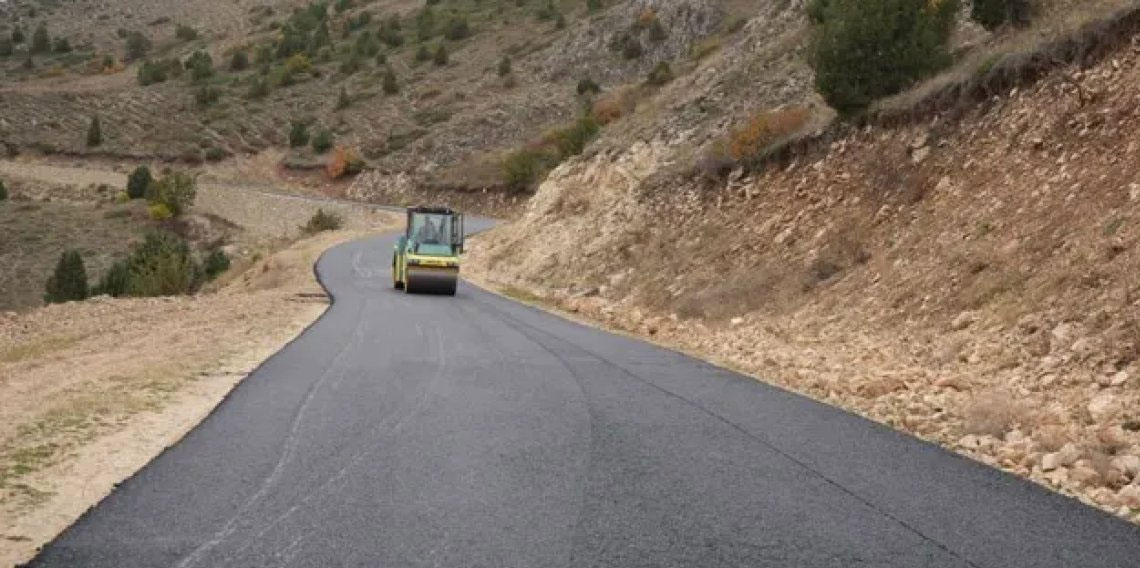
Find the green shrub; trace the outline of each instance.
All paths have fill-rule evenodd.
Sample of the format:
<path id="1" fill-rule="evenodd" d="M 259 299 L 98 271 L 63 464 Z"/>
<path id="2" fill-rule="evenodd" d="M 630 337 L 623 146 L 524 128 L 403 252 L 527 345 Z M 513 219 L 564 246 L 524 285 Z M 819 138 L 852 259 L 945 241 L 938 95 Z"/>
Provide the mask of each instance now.
<path id="1" fill-rule="evenodd" d="M 14 52 L 14 44 L 9 37 L 0 37 L 0 57 L 10 57 Z"/>
<path id="2" fill-rule="evenodd" d="M 231 261 L 227 254 L 220 248 L 215 248 L 204 258 L 202 269 L 207 280 L 214 280 L 231 267 Z"/>
<path id="3" fill-rule="evenodd" d="M 153 177 L 148 167 L 144 166 L 137 166 L 128 177 L 126 189 L 126 193 L 130 199 L 139 199 L 145 197 L 148 189 L 153 182 Z"/>
<path id="4" fill-rule="evenodd" d="M 674 77 L 670 66 L 667 62 L 664 61 L 657 63 L 647 76 L 647 83 L 656 86 L 662 86 L 672 81 Z"/>
<path id="5" fill-rule="evenodd" d="M 145 55 L 151 48 L 151 42 L 145 35 L 140 32 L 129 32 L 126 37 L 126 53 L 128 61 L 139 59 Z"/>
<path id="6" fill-rule="evenodd" d="M 198 105 L 203 108 L 211 106 L 217 102 L 220 98 L 221 94 L 220 90 L 214 87 L 208 86 L 202 86 L 195 91 L 195 100 Z"/>
<path id="7" fill-rule="evenodd" d="M 1028 0 L 972 0 L 971 18 L 988 30 L 994 30 L 1008 23 L 1022 25 L 1029 21 L 1031 6 Z"/>
<path id="8" fill-rule="evenodd" d="M 177 217 L 185 213 L 194 202 L 196 195 L 196 178 L 188 173 L 176 171 L 171 173 L 149 186 L 147 198 L 151 204 L 165 206 L 173 217 Z"/>
<path id="9" fill-rule="evenodd" d="M 333 146 L 333 136 L 330 130 L 326 129 L 321 129 L 316 135 L 312 137 L 311 145 L 313 150 L 318 153 L 322 154 L 330 150 Z"/>
<path id="10" fill-rule="evenodd" d="M 44 301 L 48 303 L 58 303 L 83 300 L 87 298 L 89 292 L 86 272 L 83 259 L 77 250 L 66 250 L 61 256 L 57 263 L 54 273 L 46 282 L 45 289 Z"/>
<path id="11" fill-rule="evenodd" d="M 322 209 L 318 209 L 318 211 L 312 216 L 308 222 L 302 229 L 306 234 L 314 234 L 325 231 L 331 231 L 338 230 L 343 226 L 343 221 L 341 217 L 334 213 L 327 213 Z"/>
<path id="12" fill-rule="evenodd" d="M 207 148 L 204 155 L 206 160 L 212 162 L 217 162 L 222 160 L 229 156 L 229 153 L 224 149 L 216 146 L 212 146 Z"/>
<path id="13" fill-rule="evenodd" d="M 459 16 L 454 16 L 447 21 L 444 34 L 447 39 L 454 41 L 464 39 L 470 36 L 470 27 L 466 18 Z"/>
<path id="14" fill-rule="evenodd" d="M 252 77 L 250 80 L 249 87 L 245 96 L 250 99 L 259 99 L 268 96 L 269 92 L 269 82 L 263 77 Z"/>
<path id="15" fill-rule="evenodd" d="M 130 285 L 130 268 L 128 262 L 124 260 L 113 263 L 101 279 L 95 288 L 92 292 L 93 295 L 108 295 L 114 297 L 121 297 L 127 295 Z"/>
<path id="16" fill-rule="evenodd" d="M 391 68 L 388 68 L 384 74 L 382 87 L 385 94 L 392 95 L 399 92 L 399 84 L 394 72 Z"/>
<path id="17" fill-rule="evenodd" d="M 379 53 L 380 45 L 372 35 L 370 31 L 366 30 L 358 36 L 353 46 L 353 54 L 362 58 L 370 58 L 374 57 Z"/>
<path id="18" fill-rule="evenodd" d="M 553 0 L 547 0 L 536 12 L 536 18 L 541 21 L 548 21 L 554 19 L 559 13 L 557 8 L 555 5 Z"/>
<path id="19" fill-rule="evenodd" d="M 202 50 L 197 50 L 186 60 L 184 67 L 191 72 L 191 79 L 195 82 L 201 82 L 208 79 L 214 75 L 213 62 L 212 57 L 206 52 Z"/>
<path id="20" fill-rule="evenodd" d="M 176 59 L 167 59 L 169 60 L 144 61 L 139 67 L 137 74 L 137 78 L 140 85 L 145 86 L 157 83 L 165 82 L 168 78 L 177 78 L 181 76 L 184 70 L 181 62 Z"/>
<path id="21" fill-rule="evenodd" d="M 436 35 L 436 22 L 434 12 L 430 6 L 426 6 L 416 15 L 416 31 L 417 39 L 421 41 L 427 41 Z"/>
<path id="22" fill-rule="evenodd" d="M 183 24 L 179 24 L 176 26 L 175 37 L 178 39 L 184 41 L 191 41 L 198 38 L 198 32 L 192 27 Z"/>
<path id="23" fill-rule="evenodd" d="M 41 22 L 37 28 L 33 32 L 30 50 L 31 53 L 45 53 L 49 51 L 51 47 L 51 43 L 49 34 L 45 24 Z"/>
<path id="24" fill-rule="evenodd" d="M 658 18 L 654 18 L 649 25 L 648 32 L 648 36 L 649 40 L 655 43 L 659 43 L 662 42 L 668 38 L 668 34 Z"/>
<path id="25" fill-rule="evenodd" d="M 864 108 L 876 99 L 896 93 L 949 64 L 951 60 L 946 45 L 953 26 L 958 4 L 956 0 L 944 0 L 934 3 L 923 0 L 829 0 L 822 9 L 822 23 L 816 27 L 812 43 L 811 62 L 815 70 L 817 88 L 830 105 L 842 113 L 849 113 Z"/>
<path id="26" fill-rule="evenodd" d="M 293 121 L 291 124 L 288 140 L 291 147 L 295 148 L 307 145 L 309 143 L 310 135 L 308 129 L 308 123 L 304 121 Z"/>
<path id="27" fill-rule="evenodd" d="M 4 201 L 8 199 L 9 195 L 8 191 L 3 181 L 0 179 L 0 201 Z"/>
<path id="28" fill-rule="evenodd" d="M 537 148 L 524 148 L 508 155 L 503 163 L 504 180 L 511 190 L 523 192 L 533 186 L 547 169 L 549 160 L 549 155 Z"/>
<path id="29" fill-rule="evenodd" d="M 10 38 L 12 43 L 16 45 L 22 44 L 25 40 L 25 35 L 23 30 L 21 26 L 17 25 L 13 27 L 13 28 L 10 34 Z"/>
<path id="30" fill-rule="evenodd" d="M 644 50 L 638 37 L 629 33 L 622 33 L 614 38 L 609 45 L 611 49 L 618 52 L 626 59 L 638 59 L 643 55 Z"/>
<path id="31" fill-rule="evenodd" d="M 577 93 L 580 95 L 597 94 L 601 92 L 600 86 L 590 78 L 587 77 L 580 80 L 577 85 Z"/>
<path id="32" fill-rule="evenodd" d="M 826 11 L 831 1 L 832 0 L 809 0 L 805 10 L 810 22 L 817 25 L 822 24 L 824 21 Z"/>
<path id="33" fill-rule="evenodd" d="M 594 12 L 599 10 L 603 8 L 602 0 L 586 0 L 586 7 L 589 12 Z"/>
<path id="34" fill-rule="evenodd" d="M 440 44 L 437 48 L 432 57 L 433 64 L 436 66 L 446 66 L 449 61 L 448 53 L 445 45 Z"/>
<path id="35" fill-rule="evenodd" d="M 243 50 L 237 50 L 231 56 L 229 69 L 234 72 L 238 72 L 243 71 L 248 68 L 250 64 L 248 54 Z"/>
<path id="36" fill-rule="evenodd" d="M 188 244 L 175 234 L 164 231 L 154 231 L 147 234 L 143 243 L 133 251 L 127 262 L 128 271 L 126 286 L 126 295 L 144 297 L 165 296 L 192 293 L 199 286 L 201 278 L 201 270 L 192 255 Z"/>
<path id="37" fill-rule="evenodd" d="M 342 86 L 338 95 L 337 100 L 335 104 L 335 109 L 340 110 L 349 107 L 351 104 L 351 99 L 348 94 L 345 88 Z"/>
<path id="38" fill-rule="evenodd" d="M 56 38 L 53 44 L 52 50 L 54 53 L 61 54 L 72 52 L 72 48 L 67 38 Z"/>
<path id="39" fill-rule="evenodd" d="M 428 61 L 432 59 L 432 54 L 430 50 L 427 45 L 421 44 L 418 48 L 415 54 L 415 62 L 424 62 Z"/>
<path id="40" fill-rule="evenodd" d="M 499 63 L 497 70 L 499 76 L 504 77 L 512 73 L 512 62 L 509 56 L 504 56 Z"/>
<path id="41" fill-rule="evenodd" d="M 165 204 L 159 203 L 155 203 L 148 206 L 148 214 L 152 220 L 162 222 L 172 218 L 173 214 Z"/>
<path id="42" fill-rule="evenodd" d="M 570 127 L 556 130 L 547 135 L 547 139 L 553 142 L 557 149 L 559 162 L 582 152 L 587 144 L 600 132 L 600 126 L 594 118 L 587 116 L 579 119 Z"/>
<path id="43" fill-rule="evenodd" d="M 570 157 L 581 153 L 589 142 L 600 133 L 600 125 L 591 115 L 577 119 L 571 126 L 554 130 L 546 134 L 541 141 L 509 154 L 503 161 L 502 168 L 505 184 L 514 191 L 524 191 L 530 188 L 548 171 Z"/>
<path id="44" fill-rule="evenodd" d="M 381 25 L 378 35 L 380 41 L 391 47 L 399 47 L 405 42 L 400 30 L 399 16 L 393 15 Z"/>
<path id="45" fill-rule="evenodd" d="M 86 145 L 89 147 L 96 147 L 102 144 L 101 124 L 99 118 L 96 116 L 91 119 L 86 136 Z"/>

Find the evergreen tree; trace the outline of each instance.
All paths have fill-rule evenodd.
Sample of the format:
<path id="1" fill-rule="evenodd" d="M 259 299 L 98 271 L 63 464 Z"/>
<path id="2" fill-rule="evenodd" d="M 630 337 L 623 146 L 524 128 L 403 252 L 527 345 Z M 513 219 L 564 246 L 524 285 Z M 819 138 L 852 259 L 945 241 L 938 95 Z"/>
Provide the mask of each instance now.
<path id="1" fill-rule="evenodd" d="M 31 53 L 45 53 L 50 51 L 51 45 L 49 34 L 45 24 L 41 23 L 35 30 L 32 37 L 32 43 L 30 49 Z"/>
<path id="2" fill-rule="evenodd" d="M 148 189 L 154 180 L 148 167 L 144 165 L 136 168 L 129 176 L 126 191 L 130 199 L 139 199 L 145 197 Z"/>
<path id="3" fill-rule="evenodd" d="M 83 260 L 79 252 L 75 250 L 67 250 L 61 256 L 53 274 L 46 282 L 44 300 L 48 303 L 58 303 L 82 300 L 88 297 L 88 287 L 87 276 Z"/>
<path id="4" fill-rule="evenodd" d="M 92 117 L 86 137 L 86 145 L 89 147 L 95 147 L 102 144 L 102 137 L 100 119 L 96 116 Z"/>
<path id="5" fill-rule="evenodd" d="M 821 10 L 821 22 L 816 28 L 812 46 L 811 61 L 816 73 L 816 86 L 828 103 L 840 112 L 849 113 L 864 108 L 877 99 L 894 94 L 949 64 L 951 60 L 946 45 L 953 26 L 958 4 L 956 0 L 929 1 L 925 0 L 826 0 Z"/>
<path id="6" fill-rule="evenodd" d="M 395 94 L 399 92 L 399 85 L 394 72 L 391 68 L 388 68 L 385 73 L 383 80 L 383 91 L 389 95 Z"/>

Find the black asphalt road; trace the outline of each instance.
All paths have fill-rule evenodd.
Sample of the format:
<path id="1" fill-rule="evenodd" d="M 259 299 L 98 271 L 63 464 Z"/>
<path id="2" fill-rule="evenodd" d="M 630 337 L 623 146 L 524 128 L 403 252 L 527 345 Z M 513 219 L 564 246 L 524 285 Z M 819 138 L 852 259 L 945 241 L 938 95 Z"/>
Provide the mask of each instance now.
<path id="1" fill-rule="evenodd" d="M 31 563 L 38 567 L 477 567 L 484 568 L 631 567 L 986 567 L 1079 568 L 1140 566 L 1140 531 L 1105 514 L 849 414 L 658 347 L 584 327 L 461 284 L 458 297 L 407 296 L 390 288 L 391 237 L 378 237 L 333 248 L 318 263 L 319 274 L 336 301 L 320 321 L 244 381 L 206 421 L 82 518 Z"/>

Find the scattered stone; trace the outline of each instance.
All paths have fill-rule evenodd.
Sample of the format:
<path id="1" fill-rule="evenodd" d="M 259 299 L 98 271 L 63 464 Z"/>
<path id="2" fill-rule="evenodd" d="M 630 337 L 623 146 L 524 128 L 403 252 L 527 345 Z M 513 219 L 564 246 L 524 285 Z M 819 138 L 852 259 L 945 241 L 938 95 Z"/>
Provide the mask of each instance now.
<path id="1" fill-rule="evenodd" d="M 954 319 L 951 323 L 951 328 L 956 331 L 964 330 L 978 321 L 978 316 L 976 312 L 964 311 L 954 318 Z"/>
<path id="2" fill-rule="evenodd" d="M 1110 392 L 1101 392 L 1094 396 L 1087 406 L 1088 411 L 1090 416 L 1095 423 L 1104 423 L 1113 418 L 1122 410 L 1121 404 L 1115 395 Z"/>
<path id="3" fill-rule="evenodd" d="M 1140 471 L 1140 457 L 1133 455 L 1120 455 L 1112 458 L 1110 462 L 1110 467 L 1121 473 L 1129 479 L 1134 479 Z"/>
<path id="4" fill-rule="evenodd" d="M 1081 454 L 1080 450 L 1071 442 L 1065 444 L 1059 451 L 1051 453 L 1045 454 L 1042 459 L 1042 471 L 1052 471 L 1062 467 L 1066 467 L 1070 466 L 1080 458 Z"/>
<path id="5" fill-rule="evenodd" d="M 1140 486 L 1133 484 L 1123 487 L 1117 494 L 1117 498 L 1120 504 L 1134 510 L 1140 510 Z"/>

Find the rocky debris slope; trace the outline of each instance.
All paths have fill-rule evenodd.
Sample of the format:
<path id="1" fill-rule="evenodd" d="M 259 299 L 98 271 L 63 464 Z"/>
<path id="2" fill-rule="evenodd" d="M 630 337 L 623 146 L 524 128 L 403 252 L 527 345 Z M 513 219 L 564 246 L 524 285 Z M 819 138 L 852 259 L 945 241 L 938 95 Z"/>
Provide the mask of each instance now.
<path id="1" fill-rule="evenodd" d="M 1131 45 L 1090 69 L 1064 69 L 1025 89 L 1006 93 L 954 123 L 938 119 L 906 128 L 871 127 L 839 137 L 829 148 L 748 177 L 736 174 L 715 185 L 672 171 L 673 142 L 660 137 L 563 165 L 545 182 L 519 221 L 496 229 L 472 247 L 471 272 L 500 286 L 526 289 L 569 311 L 691 351 L 832 404 L 839 405 L 1140 522 L 1140 170 L 1140 38 Z"/>

